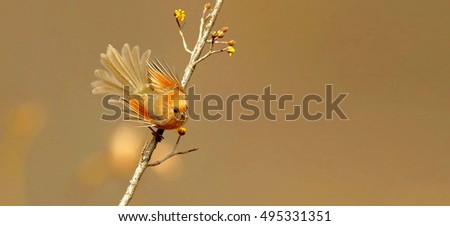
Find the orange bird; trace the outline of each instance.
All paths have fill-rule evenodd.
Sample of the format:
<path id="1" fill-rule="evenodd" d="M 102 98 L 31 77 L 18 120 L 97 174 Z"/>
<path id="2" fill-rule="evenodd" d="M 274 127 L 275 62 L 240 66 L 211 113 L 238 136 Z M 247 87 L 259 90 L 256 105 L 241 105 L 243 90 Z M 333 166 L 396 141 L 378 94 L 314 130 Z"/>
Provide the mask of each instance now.
<path id="1" fill-rule="evenodd" d="M 97 69 L 94 74 L 98 80 L 92 83 L 93 91 L 94 94 L 113 94 L 121 96 L 120 101 L 124 106 L 123 110 L 127 117 L 126 119 L 136 121 L 148 126 L 154 127 L 158 129 L 168 130 L 180 128 L 188 119 L 186 94 L 175 73 L 164 63 L 158 60 L 149 61 L 150 54 L 150 50 L 145 51 L 140 57 L 138 45 L 130 49 L 129 44 L 124 44 L 121 56 L 115 48 L 109 45 L 106 53 L 101 54 L 101 63 L 105 69 Z"/>

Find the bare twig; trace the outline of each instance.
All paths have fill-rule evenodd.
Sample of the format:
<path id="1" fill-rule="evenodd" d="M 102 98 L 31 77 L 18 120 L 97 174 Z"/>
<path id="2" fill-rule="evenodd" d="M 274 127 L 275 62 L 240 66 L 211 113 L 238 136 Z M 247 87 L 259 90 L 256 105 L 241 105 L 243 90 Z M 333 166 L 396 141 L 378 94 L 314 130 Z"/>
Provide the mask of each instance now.
<path id="1" fill-rule="evenodd" d="M 184 35 L 181 28 L 180 27 L 179 33 L 182 39 L 184 48 L 187 53 L 192 54 L 192 50 L 189 49 L 186 42 Z"/>
<path id="2" fill-rule="evenodd" d="M 190 59 L 185 69 L 181 84 L 184 89 L 187 85 L 195 69 L 195 67 L 207 40 L 213 26 L 216 20 L 224 0 L 217 0 L 214 7 L 209 15 L 205 17 L 206 6 L 201 20 L 200 30 L 198 39 L 191 53 Z M 153 136 L 152 140 L 146 143 L 143 149 L 143 155 L 139 162 L 134 174 L 126 191 L 124 195 L 119 204 L 119 206 L 123 206 L 128 205 L 130 201 L 133 197 L 136 189 L 141 178 L 144 172 L 149 165 L 150 160 L 153 153 L 159 141 L 156 136 Z M 164 130 L 158 129 L 157 132 L 161 136 L 164 132 Z M 176 152 L 174 155 L 178 155 Z M 191 150 L 186 152 L 191 152 Z"/>
<path id="3" fill-rule="evenodd" d="M 149 166 L 154 166 L 158 165 L 167 160 L 176 155 L 185 154 L 189 153 L 190 152 L 198 150 L 198 148 L 193 149 L 183 152 L 175 152 L 177 148 L 180 141 L 182 135 L 180 134 L 178 137 L 173 149 L 172 150 L 169 154 L 168 154 L 161 160 L 157 161 L 153 163 L 149 163 Z"/>
<path id="4" fill-rule="evenodd" d="M 201 20 L 199 36 L 196 44 L 192 52 L 190 60 L 186 68 L 182 79 L 181 84 L 185 89 L 191 77 L 196 65 L 197 61 L 200 57 L 202 51 L 204 47 L 221 8 L 222 4 L 223 4 L 223 0 L 216 0 L 215 5 L 211 12 L 208 16 L 203 15 Z M 203 12 L 206 13 L 206 6 Z"/>
<path id="5" fill-rule="evenodd" d="M 227 51 L 227 48 L 223 48 L 225 49 L 215 50 L 211 50 L 203 56 L 194 62 L 194 64 L 197 64 L 213 54 L 219 53 Z"/>
<path id="6" fill-rule="evenodd" d="M 211 16 L 206 14 L 206 12 L 209 10 L 210 6 L 211 5 L 205 5 L 205 6 L 202 13 L 202 17 L 200 19 L 199 34 L 198 39 L 199 41 L 202 36 L 204 32 L 204 24 L 210 17 Z M 217 3 L 216 4 L 217 6 Z M 212 29 L 212 26 L 211 27 Z"/>
<path id="7" fill-rule="evenodd" d="M 195 149 L 186 150 L 188 151 L 178 152 L 173 152 L 161 160 L 159 160 L 153 163 L 149 163 L 149 165 L 147 165 L 151 167 L 155 166 L 160 165 L 160 164 L 174 156 L 179 155 L 185 154 L 199 150 L 198 148 L 193 148 Z"/>
<path id="8" fill-rule="evenodd" d="M 215 40 L 215 42 L 213 43 L 218 44 L 228 44 L 228 41 L 223 41 Z M 212 39 L 209 39 L 205 42 L 210 43 L 212 42 Z"/>
<path id="9" fill-rule="evenodd" d="M 155 137 L 154 136 L 151 142 L 146 142 L 143 148 L 143 153 L 142 158 L 139 162 L 138 167 L 137 167 L 128 187 L 122 199 L 119 204 L 119 206 L 126 206 L 132 198 L 139 182 L 147 166 L 146 162 L 150 160 L 145 160 L 145 158 L 147 150 L 154 150 L 154 148 L 152 149 L 149 147 L 152 145 L 156 147 Z"/>

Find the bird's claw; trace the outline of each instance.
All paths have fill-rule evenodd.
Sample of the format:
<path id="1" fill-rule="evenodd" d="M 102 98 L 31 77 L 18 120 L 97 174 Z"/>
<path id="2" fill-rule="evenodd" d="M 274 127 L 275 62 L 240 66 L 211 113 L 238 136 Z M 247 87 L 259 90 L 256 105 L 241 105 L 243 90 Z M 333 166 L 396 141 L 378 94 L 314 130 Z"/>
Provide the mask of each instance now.
<path id="1" fill-rule="evenodd" d="M 148 127 L 152 132 L 152 133 L 155 138 L 157 142 L 161 142 L 164 137 L 163 138 L 162 134 L 159 133 L 154 130 L 153 128 L 149 127 Z"/>

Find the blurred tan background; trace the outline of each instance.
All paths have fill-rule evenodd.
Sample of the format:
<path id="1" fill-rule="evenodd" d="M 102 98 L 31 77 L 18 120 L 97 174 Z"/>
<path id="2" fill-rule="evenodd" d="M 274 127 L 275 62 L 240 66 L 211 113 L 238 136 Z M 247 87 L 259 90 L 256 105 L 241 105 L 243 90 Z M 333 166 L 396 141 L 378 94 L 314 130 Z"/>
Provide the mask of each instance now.
<path id="1" fill-rule="evenodd" d="M 149 169 L 140 184 L 131 205 L 450 205 L 450 120 L 449 116 L 450 48 L 450 3 L 446 1 L 249 1 L 226 0 L 215 27 L 230 26 L 225 39 L 236 39 L 236 56 L 215 55 L 199 65 L 191 81 L 199 94 L 216 93 L 225 97 L 234 93 L 259 93 L 269 84 L 277 94 L 293 93 L 298 104 L 307 93 L 323 94 L 325 84 L 334 84 L 334 93 L 351 93 L 341 106 L 351 119 L 311 122 L 301 119 L 295 122 L 271 121 L 261 118 L 253 122 L 231 121 L 191 121 L 186 124 L 188 135 L 183 138 L 179 150 L 199 147 L 199 151 L 187 155 L 175 157 L 161 166 Z M 23 1 L 3 0 L 0 4 L 0 90 L 2 97 L 0 104 L 0 205 L 117 205 L 134 171 L 143 144 L 150 136 L 148 129 L 134 127 L 126 123 L 101 121 L 101 96 L 92 95 L 90 84 L 94 79 L 93 71 L 100 67 L 99 56 L 109 43 L 119 48 L 126 42 L 153 51 L 153 56 L 166 59 L 181 75 L 189 56 L 184 52 L 172 13 L 175 8 L 184 8 L 187 12 L 185 33 L 190 44 L 196 39 L 200 14 L 205 1 L 55 1 Z M 177 134 L 167 131 L 155 157 L 160 157 L 172 146 Z M 286 111 L 276 111 L 280 120 Z M 243 109 L 237 108 L 234 115 L 241 113 Z"/>

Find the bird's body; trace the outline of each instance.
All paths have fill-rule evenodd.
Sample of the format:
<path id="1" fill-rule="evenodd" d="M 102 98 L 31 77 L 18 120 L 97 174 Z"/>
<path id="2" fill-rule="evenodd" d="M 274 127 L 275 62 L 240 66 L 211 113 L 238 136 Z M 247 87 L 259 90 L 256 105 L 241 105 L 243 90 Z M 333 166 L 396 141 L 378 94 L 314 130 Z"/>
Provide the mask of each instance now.
<path id="1" fill-rule="evenodd" d="M 121 101 L 124 105 L 123 109 L 128 119 L 142 123 L 146 125 L 165 130 L 176 129 L 180 128 L 188 119 L 186 94 L 174 72 L 164 64 L 157 60 L 149 62 L 150 50 L 145 51 L 141 58 L 139 55 L 139 48 L 136 46 L 131 50 L 128 44 L 124 44 L 121 56 L 113 46 L 108 46 L 106 54 L 101 54 L 101 62 L 106 70 L 99 69 L 95 71 L 95 75 L 99 80 L 92 82 L 93 94 L 115 94 L 121 96 Z"/>

